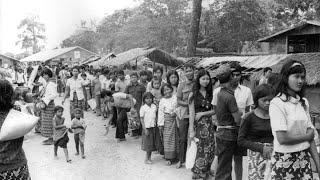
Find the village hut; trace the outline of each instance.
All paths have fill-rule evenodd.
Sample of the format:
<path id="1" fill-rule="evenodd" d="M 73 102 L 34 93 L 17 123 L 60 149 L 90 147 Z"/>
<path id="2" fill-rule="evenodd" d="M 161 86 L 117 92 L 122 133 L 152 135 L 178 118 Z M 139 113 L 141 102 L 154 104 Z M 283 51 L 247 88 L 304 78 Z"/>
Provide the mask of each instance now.
<path id="1" fill-rule="evenodd" d="M 142 60 L 146 58 L 150 59 L 151 63 L 152 61 L 155 66 L 156 62 L 158 64 L 166 65 L 164 66 L 176 67 L 184 63 L 183 61 L 162 50 L 155 48 L 136 48 L 119 54 L 114 58 L 113 58 L 108 61 L 104 61 L 101 65 L 102 66 L 133 66 L 137 67 L 138 65 L 138 61 Z"/>

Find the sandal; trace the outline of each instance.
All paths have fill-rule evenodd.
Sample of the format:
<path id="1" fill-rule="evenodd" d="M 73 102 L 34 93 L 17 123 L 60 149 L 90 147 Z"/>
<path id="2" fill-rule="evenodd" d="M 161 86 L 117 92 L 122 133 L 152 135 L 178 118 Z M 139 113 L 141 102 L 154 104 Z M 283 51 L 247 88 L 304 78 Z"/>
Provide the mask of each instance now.
<path id="1" fill-rule="evenodd" d="M 171 160 L 167 160 L 166 163 L 166 165 L 170 166 L 172 164 Z"/>
<path id="2" fill-rule="evenodd" d="M 182 167 L 182 163 L 179 161 L 176 166 L 176 169 L 180 169 Z"/>
<path id="3" fill-rule="evenodd" d="M 70 159 L 65 161 L 68 163 L 71 163 L 72 160 Z"/>

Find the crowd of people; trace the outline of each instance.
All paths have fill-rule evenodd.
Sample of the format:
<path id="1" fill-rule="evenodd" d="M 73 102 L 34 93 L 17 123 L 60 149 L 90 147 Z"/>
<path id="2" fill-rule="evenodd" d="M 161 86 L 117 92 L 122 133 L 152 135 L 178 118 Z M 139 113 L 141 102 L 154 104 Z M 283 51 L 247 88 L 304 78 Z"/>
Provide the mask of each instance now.
<path id="1" fill-rule="evenodd" d="M 71 162 L 68 153 L 67 145 L 69 141 L 68 133 L 73 133 L 78 155 L 85 159 L 84 146 L 87 125 L 84 111 L 91 111 L 97 116 L 106 119 L 106 133 L 112 128 L 116 128 L 115 137 L 118 143 L 124 143 L 128 135 L 136 139 L 141 139 L 141 149 L 146 152 L 145 164 L 154 164 L 151 155 L 164 156 L 166 165 L 176 164 L 176 168 L 181 168 L 188 158 L 186 153 L 191 140 L 196 142 L 197 150 L 194 161 L 192 179 L 207 179 L 210 175 L 219 180 L 230 180 L 233 168 L 237 180 L 241 180 L 243 172 L 242 161 L 242 156 L 248 156 L 248 180 L 279 179 L 312 179 L 311 158 L 315 162 L 316 170 L 320 173 L 320 162 L 314 139 L 319 138 L 310 118 L 308 101 L 304 96 L 306 72 L 303 64 L 298 61 L 288 61 L 283 66 L 279 74 L 273 74 L 271 68 L 265 68 L 264 75 L 258 85 L 252 89 L 242 85 L 242 76 L 241 67 L 238 63 L 234 62 L 219 72 L 216 77 L 212 77 L 208 71 L 202 68 L 196 69 L 191 63 L 183 66 L 184 81 L 176 70 L 168 70 L 165 75 L 162 66 L 153 66 L 153 72 L 143 71 L 132 71 L 129 75 L 123 69 L 113 68 L 96 69 L 88 66 L 75 66 L 68 68 L 60 64 L 56 67 L 52 68 L 41 65 L 27 68 L 25 73 L 19 70 L 23 75 L 17 75 L 14 83 L 20 86 L 27 85 L 32 93 L 34 106 L 34 114 L 41 118 L 34 131 L 49 139 L 43 141 L 43 145 L 54 145 L 54 156 L 57 156 L 58 147 L 63 148 L 67 163 Z M 30 178 L 26 158 L 22 148 L 23 138 L 0 142 L 0 177 L 26 179 Z M 0 80 L 0 118 L 0 129 L 9 110 L 16 107 L 12 99 L 23 102 L 24 93 L 14 91 L 10 82 L 6 80 Z M 63 113 L 64 109 L 70 109 L 71 128 L 65 127 Z M 58 96 L 63 96 L 62 106 L 56 106 L 54 100 Z M 65 107 L 64 103 L 68 97 L 70 101 L 69 107 Z M 12 97 L 20 93 L 17 99 Z"/>

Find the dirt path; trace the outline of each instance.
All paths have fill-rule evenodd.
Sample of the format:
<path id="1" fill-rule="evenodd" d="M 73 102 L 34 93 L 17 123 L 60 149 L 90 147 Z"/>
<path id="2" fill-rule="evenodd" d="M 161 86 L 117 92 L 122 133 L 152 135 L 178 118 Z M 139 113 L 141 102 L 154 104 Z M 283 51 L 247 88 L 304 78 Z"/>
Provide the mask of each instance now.
<path id="1" fill-rule="evenodd" d="M 110 180 L 123 179 L 137 180 L 162 179 L 191 179 L 192 173 L 184 168 L 176 169 L 174 165 L 168 167 L 165 163 L 164 159 L 159 154 L 153 154 L 152 158 L 156 164 L 150 165 L 144 165 L 145 152 L 140 149 L 141 139 L 134 139 L 128 136 L 126 142 L 116 143 L 114 136 L 115 134 L 115 129 L 111 129 L 108 135 L 104 137 L 104 127 L 105 121 L 91 112 L 85 112 L 85 118 L 88 125 L 86 133 L 85 148 L 86 159 L 83 159 L 79 156 L 75 156 L 75 147 L 73 139 L 73 134 L 69 134 L 70 141 L 68 144 L 69 155 L 72 160 L 71 164 L 66 163 L 62 148 L 58 150 L 58 159 L 53 158 L 53 146 L 40 145 L 44 138 L 32 132 L 25 136 L 24 148 L 27 157 L 31 175 L 33 180 L 79 180 L 95 180 L 106 179 Z M 65 109 L 63 117 L 66 117 L 66 125 L 70 126 L 69 104 L 68 101 L 64 105 Z M 61 105 L 62 98 L 57 98 L 56 105 Z"/>

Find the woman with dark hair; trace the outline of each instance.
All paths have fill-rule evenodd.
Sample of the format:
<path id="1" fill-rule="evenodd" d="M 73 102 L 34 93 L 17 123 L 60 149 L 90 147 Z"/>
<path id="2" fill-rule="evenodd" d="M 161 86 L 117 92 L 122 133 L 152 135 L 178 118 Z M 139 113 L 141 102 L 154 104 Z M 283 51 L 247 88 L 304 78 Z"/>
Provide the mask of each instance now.
<path id="1" fill-rule="evenodd" d="M 211 116 L 215 114 L 211 102 L 213 97 L 212 90 L 212 85 L 210 75 L 208 71 L 204 70 L 199 70 L 193 89 L 192 93 L 189 94 L 189 113 L 190 117 L 189 122 L 189 135 L 191 139 L 195 138 L 199 140 L 197 144 L 197 151 L 195 163 L 192 169 L 193 174 L 192 179 L 198 179 L 200 178 L 205 179 L 209 176 L 210 172 L 210 167 L 214 159 L 215 142 L 214 133 L 214 127 L 213 122 Z"/>
<path id="2" fill-rule="evenodd" d="M 30 180 L 30 176 L 28 168 L 27 161 L 23 148 L 22 149 L 24 137 L 19 138 L 5 141 L 0 141 L 0 175 L 1 179 L 15 179 Z M 0 130 L 9 112 L 13 107 L 13 103 L 12 99 L 13 93 L 13 88 L 10 83 L 6 80 L 0 80 Z"/>
<path id="3" fill-rule="evenodd" d="M 167 83 L 171 85 L 173 89 L 173 95 L 176 95 L 177 93 L 177 88 L 179 84 L 179 76 L 177 72 L 178 71 L 173 70 L 171 70 L 167 73 L 166 77 Z"/>
<path id="4" fill-rule="evenodd" d="M 41 109 L 41 135 L 44 137 L 49 138 L 42 143 L 45 145 L 51 145 L 54 143 L 53 140 L 53 125 L 52 123 L 54 115 L 54 109 L 55 105 L 54 100 L 57 96 L 57 86 L 53 81 L 51 78 L 53 77 L 53 74 L 51 70 L 47 68 L 45 68 L 43 72 L 43 78 L 45 79 L 46 83 L 46 84 L 39 94 L 40 101 L 38 102 L 36 106 Z"/>
<path id="5" fill-rule="evenodd" d="M 315 139 L 315 129 L 312 124 L 309 112 L 309 105 L 308 101 L 304 96 L 304 90 L 306 83 L 306 70 L 303 64 L 298 61 L 292 60 L 286 62 L 282 67 L 280 72 L 281 80 L 276 89 L 277 96 L 271 101 L 269 110 L 272 133 L 274 137 L 273 145 L 274 151 L 271 158 L 272 168 L 271 179 L 313 179 L 313 175 L 311 167 L 310 158 L 312 157 L 316 165 L 318 172 L 320 172 L 320 168 L 319 155 L 318 155 L 314 139 Z"/>
<path id="6" fill-rule="evenodd" d="M 29 87 L 34 97 L 34 115 L 40 117 L 41 111 L 42 110 L 35 106 L 39 101 L 39 99 L 37 97 L 38 94 L 43 87 L 46 83 L 46 82 L 42 76 L 43 69 L 42 66 L 36 66 L 31 73 L 28 83 L 28 87 Z M 35 133 L 41 133 L 41 119 L 40 119 L 35 127 Z"/>
<path id="7" fill-rule="evenodd" d="M 273 141 L 273 137 L 271 129 L 270 121 L 269 110 L 270 101 L 274 98 L 275 94 L 275 90 L 271 85 L 267 84 L 263 84 L 256 87 L 253 94 L 253 97 L 255 109 L 248 116 L 243 119 L 240 126 L 238 139 L 237 141 L 238 145 L 248 150 L 248 180 L 263 180 L 269 176 L 271 172 L 270 169 L 266 169 L 267 165 L 270 165 L 270 160 L 273 149 L 272 145 Z"/>
<path id="8" fill-rule="evenodd" d="M 63 105 L 64 103 L 66 98 L 70 95 L 70 113 L 71 119 L 74 119 L 75 117 L 74 109 L 79 108 L 81 109 L 82 119 L 84 116 L 85 102 L 87 99 L 87 97 L 84 83 L 83 79 L 79 76 L 78 77 L 79 72 L 79 68 L 78 66 L 74 66 L 73 68 L 72 66 L 72 74 L 73 76 L 69 79 L 67 80 L 65 93 L 64 98 L 62 102 Z"/>
<path id="9" fill-rule="evenodd" d="M 177 158 L 178 158 L 179 148 L 179 134 L 175 111 L 177 107 L 177 98 L 174 94 L 173 96 L 172 93 L 173 89 L 171 85 L 167 83 L 164 83 L 161 88 L 161 93 L 163 97 L 160 101 L 159 105 L 158 114 L 158 119 L 157 123 L 159 127 L 160 133 L 163 134 L 163 138 L 164 156 L 167 161 L 167 165 L 171 165 L 173 160 Z"/>

